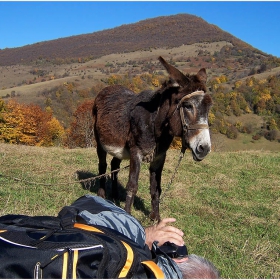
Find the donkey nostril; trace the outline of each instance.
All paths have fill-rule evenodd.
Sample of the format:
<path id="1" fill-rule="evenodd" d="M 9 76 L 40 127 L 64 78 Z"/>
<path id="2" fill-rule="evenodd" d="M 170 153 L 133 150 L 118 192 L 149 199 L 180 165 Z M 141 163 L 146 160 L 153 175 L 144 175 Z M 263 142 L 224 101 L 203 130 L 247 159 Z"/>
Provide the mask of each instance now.
<path id="1" fill-rule="evenodd" d="M 199 156 L 204 157 L 210 152 L 210 147 L 207 145 L 203 145 L 201 144 L 197 146 L 196 151 Z"/>
<path id="2" fill-rule="evenodd" d="M 199 153 L 203 153 L 204 151 L 204 146 L 203 145 L 199 145 L 197 150 L 198 150 Z"/>
<path id="3" fill-rule="evenodd" d="M 204 159 L 206 155 L 210 152 L 211 146 L 207 145 L 208 144 L 202 145 L 204 144 L 199 144 L 199 146 L 198 144 L 193 152 L 193 156 L 196 161 L 200 161 Z"/>

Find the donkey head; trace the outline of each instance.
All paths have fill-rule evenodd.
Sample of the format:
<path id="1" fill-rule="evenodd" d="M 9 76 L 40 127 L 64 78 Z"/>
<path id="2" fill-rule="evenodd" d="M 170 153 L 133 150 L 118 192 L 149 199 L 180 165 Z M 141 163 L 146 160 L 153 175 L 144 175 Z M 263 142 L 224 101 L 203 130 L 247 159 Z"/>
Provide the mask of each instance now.
<path id="1" fill-rule="evenodd" d="M 206 80 L 207 78 L 206 71 L 203 67 L 196 75 L 185 75 L 177 69 L 168 63 L 162 58 L 162 57 L 158 57 L 160 61 L 169 73 L 170 79 L 168 83 L 171 88 L 167 91 L 171 92 L 171 97 L 168 115 L 170 129 L 170 133 L 174 136 L 182 137 L 182 145 L 183 150 L 186 148 L 191 148 L 194 160 L 199 161 L 203 159 L 211 150 L 211 143 L 208 122 L 208 116 L 210 108 L 212 104 L 212 100 L 209 94 L 206 94 Z"/>

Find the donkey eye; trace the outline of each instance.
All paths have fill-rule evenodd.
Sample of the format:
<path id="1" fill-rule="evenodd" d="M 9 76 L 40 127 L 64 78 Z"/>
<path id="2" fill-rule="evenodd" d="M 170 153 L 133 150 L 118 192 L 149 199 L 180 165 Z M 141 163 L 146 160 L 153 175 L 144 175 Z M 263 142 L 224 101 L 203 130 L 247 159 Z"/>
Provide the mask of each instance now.
<path id="1" fill-rule="evenodd" d="M 188 110 L 192 110 L 193 109 L 193 105 L 188 103 L 183 105 L 185 106 L 184 107 Z"/>

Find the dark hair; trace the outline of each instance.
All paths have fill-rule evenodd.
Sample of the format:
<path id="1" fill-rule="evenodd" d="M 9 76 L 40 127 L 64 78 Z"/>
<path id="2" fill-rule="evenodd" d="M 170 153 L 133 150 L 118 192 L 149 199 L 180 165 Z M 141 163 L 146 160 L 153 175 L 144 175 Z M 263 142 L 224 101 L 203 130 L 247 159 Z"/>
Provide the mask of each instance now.
<path id="1" fill-rule="evenodd" d="M 189 255 L 187 260 L 181 263 L 176 263 L 180 270 L 181 270 L 183 278 L 186 279 L 216 279 L 220 278 L 220 274 L 216 267 L 209 261 L 206 259 L 202 257 L 192 254 L 190 255 Z"/>

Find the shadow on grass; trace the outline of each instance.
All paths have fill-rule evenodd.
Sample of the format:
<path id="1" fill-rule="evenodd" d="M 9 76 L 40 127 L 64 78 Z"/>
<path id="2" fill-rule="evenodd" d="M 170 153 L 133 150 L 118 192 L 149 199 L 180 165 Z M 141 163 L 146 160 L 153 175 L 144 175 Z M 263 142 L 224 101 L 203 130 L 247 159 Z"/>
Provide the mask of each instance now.
<path id="1" fill-rule="evenodd" d="M 99 183 L 99 179 L 93 179 L 99 174 L 94 174 L 90 172 L 78 170 L 77 172 L 76 170 L 77 178 L 80 182 L 81 181 L 80 183 L 83 189 L 91 192 L 97 194 L 100 185 Z M 112 197 L 112 181 L 110 177 L 106 177 L 106 182 L 105 186 L 106 190 L 106 199 L 113 201 L 117 206 L 120 206 L 120 202 L 125 202 L 126 198 L 126 189 L 123 185 L 118 182 L 119 199 L 116 199 Z M 149 210 L 145 207 L 143 200 L 136 195 L 134 199 L 134 208 L 142 212 L 146 217 L 150 214 Z"/>

